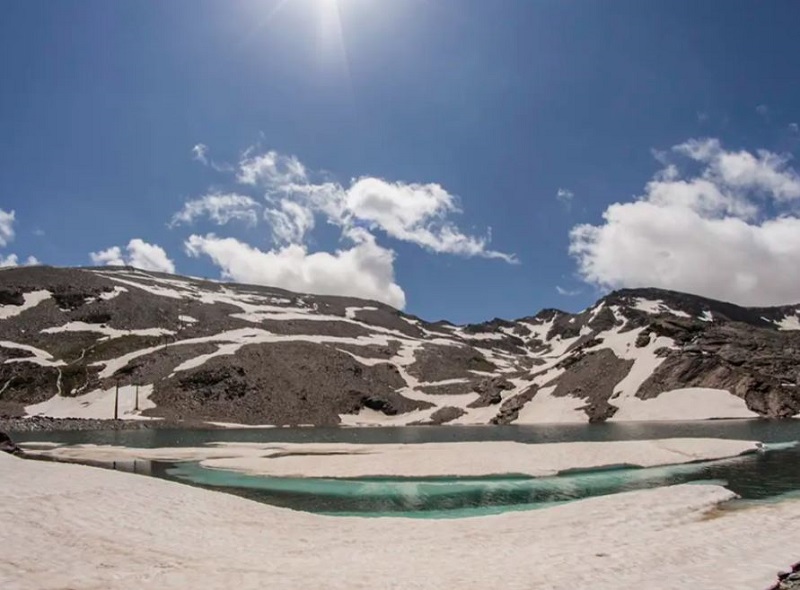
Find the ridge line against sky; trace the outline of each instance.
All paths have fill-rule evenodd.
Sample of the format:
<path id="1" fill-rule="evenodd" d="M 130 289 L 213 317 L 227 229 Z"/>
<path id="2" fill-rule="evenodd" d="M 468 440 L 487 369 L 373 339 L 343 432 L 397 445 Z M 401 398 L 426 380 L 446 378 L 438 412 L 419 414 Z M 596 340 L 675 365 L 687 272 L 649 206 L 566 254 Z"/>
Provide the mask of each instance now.
<path id="1" fill-rule="evenodd" d="M 0 148 L 0 266 L 109 264 L 270 285 L 296 291 L 372 298 L 430 319 L 476 321 L 495 316 L 521 317 L 546 306 L 579 310 L 608 290 L 621 287 L 661 287 L 751 306 L 800 303 L 800 181 L 795 162 L 800 146 L 800 85 L 787 75 L 800 44 L 787 23 L 800 15 L 798 5 L 777 0 L 769 11 L 737 1 L 726 15 L 685 2 L 655 2 L 648 9 L 624 0 L 613 14 L 600 4 L 578 7 L 503 1 L 492 11 L 479 3 L 401 1 L 388 5 L 369 0 L 211 3 L 201 0 L 114 6 L 94 0 L 57 6 L 35 0 L 10 6 L 6 23 L 0 25 L 9 89 L 0 93 L 0 121 L 9 138 Z"/>

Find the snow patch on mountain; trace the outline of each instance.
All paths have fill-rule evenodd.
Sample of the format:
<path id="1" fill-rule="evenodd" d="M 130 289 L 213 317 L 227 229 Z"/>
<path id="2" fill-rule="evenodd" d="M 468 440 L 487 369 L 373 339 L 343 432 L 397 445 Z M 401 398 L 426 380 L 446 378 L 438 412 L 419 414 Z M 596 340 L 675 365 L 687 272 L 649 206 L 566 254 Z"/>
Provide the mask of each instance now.
<path id="1" fill-rule="evenodd" d="M 23 305 L 0 305 L 0 320 L 6 319 L 20 315 L 25 311 L 33 308 L 52 297 L 52 294 L 47 289 L 30 292 L 23 294 Z"/>
<path id="2" fill-rule="evenodd" d="M 116 388 L 112 388 L 95 390 L 82 395 L 68 397 L 57 395 L 43 402 L 26 407 L 26 412 L 32 416 L 47 416 L 59 418 L 112 419 L 115 415 L 115 399 L 117 395 Z M 118 414 L 120 418 L 129 419 L 152 419 L 141 415 L 141 411 L 157 407 L 149 398 L 153 391 L 153 385 L 146 385 L 139 387 L 138 411 L 136 408 L 136 387 L 132 385 L 119 387 L 118 400 Z"/>
<path id="3" fill-rule="evenodd" d="M 748 409 L 743 399 L 735 396 L 726 390 L 706 388 L 686 388 L 664 392 L 654 398 L 643 400 L 635 397 L 624 400 L 619 410 L 610 420 L 615 421 L 681 421 L 740 418 L 757 418 L 758 414 Z"/>

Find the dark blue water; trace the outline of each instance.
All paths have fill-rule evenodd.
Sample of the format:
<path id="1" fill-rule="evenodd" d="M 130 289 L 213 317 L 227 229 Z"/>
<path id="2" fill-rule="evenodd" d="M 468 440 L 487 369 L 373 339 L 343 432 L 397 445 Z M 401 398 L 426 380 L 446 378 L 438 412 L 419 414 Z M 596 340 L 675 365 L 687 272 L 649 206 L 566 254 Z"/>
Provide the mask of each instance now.
<path id="1" fill-rule="evenodd" d="M 22 441 L 45 440 L 69 443 L 90 443 L 142 447 L 200 446 L 210 442 L 347 442 L 372 444 L 510 440 L 533 444 L 549 442 L 626 440 L 683 437 L 707 437 L 754 440 L 776 444 L 780 449 L 718 461 L 646 469 L 630 468 L 599 470 L 541 478 L 510 476 L 475 478 L 382 478 L 332 479 L 264 477 L 202 468 L 198 463 L 120 462 L 115 467 L 243 496 L 254 500 L 293 509 L 334 515 L 403 516 L 430 518 L 460 517 L 539 508 L 587 497 L 685 483 L 714 481 L 721 483 L 742 497 L 741 502 L 772 502 L 800 495 L 800 448 L 778 444 L 800 440 L 800 421 L 743 420 L 682 423 L 642 423 L 577 425 L 478 427 L 424 427 L 329 429 L 295 428 L 197 431 L 161 430 L 110 432 L 38 433 L 15 437 Z"/>

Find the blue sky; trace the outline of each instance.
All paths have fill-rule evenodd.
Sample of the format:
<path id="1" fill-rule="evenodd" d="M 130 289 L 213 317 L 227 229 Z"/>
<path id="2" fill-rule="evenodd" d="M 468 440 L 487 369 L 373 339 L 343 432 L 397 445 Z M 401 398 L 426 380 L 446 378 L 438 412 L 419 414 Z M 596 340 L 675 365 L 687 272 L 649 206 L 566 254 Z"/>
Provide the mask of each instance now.
<path id="1" fill-rule="evenodd" d="M 21 265 L 30 257 L 49 265 L 127 262 L 193 275 L 263 282 L 285 287 L 377 297 L 428 319 L 474 320 L 528 315 L 545 306 L 579 310 L 611 287 L 652 285 L 684 290 L 752 305 L 800 302 L 800 221 L 797 217 L 800 95 L 798 76 L 800 4 L 792 1 L 666 2 L 613 1 L 347 0 L 112 2 L 31 0 L 4 2 L 0 29 L 0 259 Z"/>

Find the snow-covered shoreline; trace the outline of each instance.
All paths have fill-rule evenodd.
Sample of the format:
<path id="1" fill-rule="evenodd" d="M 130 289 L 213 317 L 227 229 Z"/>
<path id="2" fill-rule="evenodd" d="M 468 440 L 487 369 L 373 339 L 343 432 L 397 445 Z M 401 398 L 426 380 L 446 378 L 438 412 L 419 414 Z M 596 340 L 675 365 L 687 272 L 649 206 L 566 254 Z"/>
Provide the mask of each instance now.
<path id="1" fill-rule="evenodd" d="M 4 483 L 4 500 L 0 505 L 0 542 L 4 548 L 0 566 L 0 587 L 21 590 L 48 587 L 93 588 L 342 588 L 484 588 L 491 585 L 511 589 L 591 587 L 597 589 L 694 589 L 759 590 L 773 583 L 778 572 L 797 560 L 796 530 L 800 519 L 800 501 L 729 511 L 716 511 L 718 504 L 734 497 L 730 491 L 715 485 L 685 485 L 593 498 L 543 510 L 455 520 L 371 519 L 321 516 L 290 511 L 167 481 L 77 465 L 30 461 L 0 454 L 0 478 Z"/>
<path id="2" fill-rule="evenodd" d="M 283 443 L 220 443 L 198 447 L 136 448 L 100 445 L 70 445 L 35 451 L 39 455 L 62 460 L 93 461 L 110 461 L 135 459 L 173 461 L 200 461 L 203 467 L 278 477 L 313 477 L 318 478 L 394 476 L 401 477 L 484 476 L 514 474 L 542 477 L 555 475 L 562 471 L 622 466 L 652 467 L 729 458 L 758 450 L 760 442 L 703 438 L 673 438 L 659 440 L 547 443 L 533 444 L 499 441 L 405 444 Z"/>

